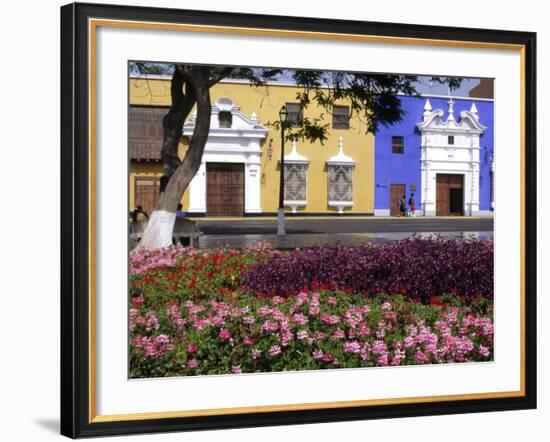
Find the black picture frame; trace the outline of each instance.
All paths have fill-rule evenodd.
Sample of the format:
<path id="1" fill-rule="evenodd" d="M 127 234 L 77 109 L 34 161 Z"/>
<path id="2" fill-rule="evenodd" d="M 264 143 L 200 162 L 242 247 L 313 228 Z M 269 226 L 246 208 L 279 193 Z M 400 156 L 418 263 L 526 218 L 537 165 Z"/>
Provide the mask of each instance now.
<path id="1" fill-rule="evenodd" d="M 72 3 L 61 8 L 61 434 L 72 438 L 124 434 L 278 425 L 479 412 L 536 408 L 536 194 L 536 33 L 340 20 L 138 7 Z M 91 135 L 89 125 L 89 31 L 88 22 L 90 18 L 264 29 L 272 29 L 320 33 L 349 34 L 418 39 L 517 45 L 522 47 L 524 63 L 524 210 L 523 285 L 524 295 L 524 394 L 520 396 L 330 408 L 263 412 L 209 416 L 149 418 L 134 420 L 95 421 L 91 415 L 90 380 L 90 257 L 92 252 L 88 236 L 90 217 L 89 206 L 90 196 L 88 139 Z"/>

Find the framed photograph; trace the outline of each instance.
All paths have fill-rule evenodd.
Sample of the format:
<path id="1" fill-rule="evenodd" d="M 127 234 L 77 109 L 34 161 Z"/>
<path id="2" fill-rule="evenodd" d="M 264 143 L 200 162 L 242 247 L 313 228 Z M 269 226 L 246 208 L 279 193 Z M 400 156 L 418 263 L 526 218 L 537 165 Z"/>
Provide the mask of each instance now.
<path id="1" fill-rule="evenodd" d="M 137 433 L 229 428 L 536 408 L 536 125 L 535 33 L 88 4 L 72 4 L 61 7 L 61 434 L 72 438 Z"/>

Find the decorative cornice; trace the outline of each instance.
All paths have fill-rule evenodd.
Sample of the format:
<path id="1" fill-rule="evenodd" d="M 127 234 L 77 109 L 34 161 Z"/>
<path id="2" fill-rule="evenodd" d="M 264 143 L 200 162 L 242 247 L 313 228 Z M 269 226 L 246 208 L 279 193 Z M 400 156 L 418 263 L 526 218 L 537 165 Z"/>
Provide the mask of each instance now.
<path id="1" fill-rule="evenodd" d="M 488 128 L 480 123 L 477 108 L 473 102 L 470 111 L 462 111 L 460 114 L 460 120 L 458 123 L 454 116 L 454 101 L 452 97 L 448 102 L 449 106 L 447 119 L 443 122 L 444 111 L 441 109 L 432 110 L 429 100 L 426 100 L 423 115 L 423 121 L 416 125 L 419 130 L 423 132 L 433 132 L 481 134 Z"/>
<path id="2" fill-rule="evenodd" d="M 211 126 L 209 132 L 208 138 L 237 138 L 262 139 L 266 137 L 268 129 L 260 123 L 256 113 L 253 112 L 250 116 L 245 115 L 231 98 L 227 97 L 219 97 L 212 106 L 211 117 L 217 117 L 220 112 L 230 112 L 232 116 L 232 123 L 231 127 L 221 127 Z M 192 136 L 195 126 L 197 114 L 195 110 L 188 122 L 185 123 L 182 130 L 182 135 L 187 136 Z M 235 124 L 238 120 L 241 124 Z"/>

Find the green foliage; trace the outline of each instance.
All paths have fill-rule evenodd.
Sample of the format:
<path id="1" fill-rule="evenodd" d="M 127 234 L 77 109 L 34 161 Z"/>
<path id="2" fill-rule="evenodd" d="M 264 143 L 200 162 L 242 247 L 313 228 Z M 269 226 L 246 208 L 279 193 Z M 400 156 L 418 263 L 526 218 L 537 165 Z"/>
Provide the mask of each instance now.
<path id="1" fill-rule="evenodd" d="M 135 62 L 130 62 L 129 68 L 130 72 L 135 74 L 150 75 L 154 74 L 155 75 L 171 75 L 174 70 L 174 65 L 171 64 L 161 63 Z"/>
<path id="2" fill-rule="evenodd" d="M 300 89 L 295 98 L 304 111 L 311 106 L 320 107 L 323 111 L 319 117 L 313 118 L 304 116 L 302 126 L 287 132 L 287 139 L 295 138 L 312 142 L 318 141 L 322 143 L 327 139 L 331 126 L 325 122 L 325 114 L 331 115 L 335 105 L 345 102 L 350 104 L 350 118 L 359 120 L 365 127 L 366 133 L 375 133 L 380 125 L 388 126 L 401 121 L 405 112 L 398 95 L 417 96 L 418 76 L 397 74 L 376 74 L 356 72 L 342 72 L 220 66 L 209 66 L 207 72 L 212 85 L 224 78 L 243 79 L 250 81 L 251 87 L 266 86 L 266 82 L 283 79 L 295 83 Z M 173 74 L 176 65 L 162 63 L 133 62 L 130 65 L 130 72 L 144 74 Z M 459 88 L 463 78 L 453 77 L 431 77 L 432 81 L 441 84 L 447 84 L 450 90 Z M 280 131 L 281 127 L 280 120 L 266 123 Z M 193 68 L 193 65 L 178 65 L 187 68 Z"/>

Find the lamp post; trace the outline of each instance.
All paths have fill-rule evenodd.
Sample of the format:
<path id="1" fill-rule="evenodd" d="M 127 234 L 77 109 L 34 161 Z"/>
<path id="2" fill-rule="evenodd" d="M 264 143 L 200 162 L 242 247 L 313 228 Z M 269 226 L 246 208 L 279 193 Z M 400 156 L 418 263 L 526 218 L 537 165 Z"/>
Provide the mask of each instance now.
<path id="1" fill-rule="evenodd" d="M 281 148 L 280 171 L 280 178 L 279 201 L 278 213 L 277 226 L 277 236 L 285 236 L 285 227 L 284 198 L 284 151 L 285 141 L 284 130 L 287 122 L 288 112 L 284 104 L 279 112 L 281 128 Z"/>

